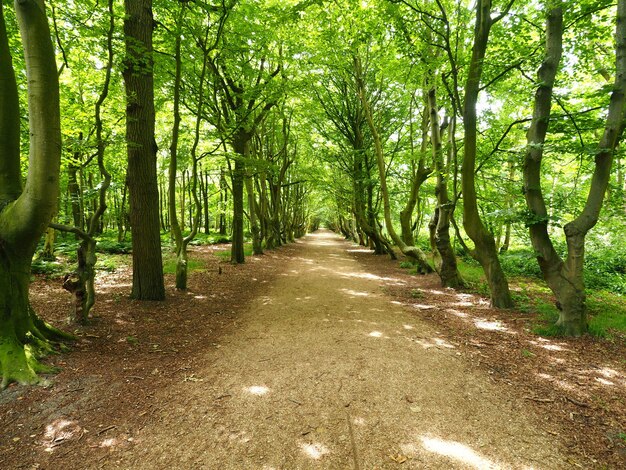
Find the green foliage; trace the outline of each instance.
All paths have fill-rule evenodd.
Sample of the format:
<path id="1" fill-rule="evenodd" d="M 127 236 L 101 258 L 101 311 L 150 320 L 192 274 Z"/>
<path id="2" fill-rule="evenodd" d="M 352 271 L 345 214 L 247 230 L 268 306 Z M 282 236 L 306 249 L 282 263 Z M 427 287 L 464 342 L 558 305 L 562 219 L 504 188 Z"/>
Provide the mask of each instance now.
<path id="1" fill-rule="evenodd" d="M 100 253 L 115 254 L 127 254 L 131 252 L 132 247 L 132 243 L 129 241 L 118 242 L 117 240 L 107 239 L 103 239 L 98 241 L 96 248 L 96 251 Z"/>
<path id="2" fill-rule="evenodd" d="M 520 249 L 510 250 L 500 255 L 500 259 L 503 269 L 507 275 L 516 276 L 528 276 L 540 278 L 542 277 L 541 271 L 538 264 L 535 253 L 531 250 L 524 248 Z"/>

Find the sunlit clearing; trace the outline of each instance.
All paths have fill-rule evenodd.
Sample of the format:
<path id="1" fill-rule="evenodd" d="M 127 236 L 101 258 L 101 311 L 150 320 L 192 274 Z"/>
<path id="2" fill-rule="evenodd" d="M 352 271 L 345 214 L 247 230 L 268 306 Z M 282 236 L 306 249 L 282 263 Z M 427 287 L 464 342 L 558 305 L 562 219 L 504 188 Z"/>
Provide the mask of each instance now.
<path id="1" fill-rule="evenodd" d="M 244 389 L 247 392 L 253 395 L 260 396 L 267 394 L 270 390 L 268 387 L 264 386 L 251 386 Z"/>
<path id="2" fill-rule="evenodd" d="M 475 326 L 478 328 L 487 330 L 492 331 L 507 331 L 507 328 L 502 325 L 499 321 L 493 321 L 481 320 L 479 319 L 474 321 Z"/>
<path id="3" fill-rule="evenodd" d="M 383 333 L 378 331 L 372 331 L 369 335 L 370 337 L 374 337 L 379 338 L 383 336 Z"/>
<path id="4" fill-rule="evenodd" d="M 425 304 L 413 304 L 412 306 L 415 308 L 422 310 L 430 309 L 435 308 L 434 306 Z"/>
<path id="5" fill-rule="evenodd" d="M 618 376 L 619 374 L 618 372 L 612 369 L 606 367 L 601 369 L 600 368 L 599 373 L 602 375 L 607 378 L 612 378 Z"/>
<path id="6" fill-rule="evenodd" d="M 413 330 L 414 328 L 414 327 L 410 325 L 404 324 L 403 327 L 405 330 Z"/>
<path id="7" fill-rule="evenodd" d="M 369 296 L 370 294 L 366 292 L 361 292 L 343 288 L 342 291 L 350 295 L 355 296 L 363 296 L 361 297 Z"/>
<path id="8" fill-rule="evenodd" d="M 466 307 L 473 306 L 473 303 L 468 301 L 461 301 L 459 302 L 451 303 L 451 305 L 461 307 Z"/>
<path id="9" fill-rule="evenodd" d="M 542 338 L 542 339 L 541 343 L 537 341 L 528 341 L 532 344 L 550 351 L 567 351 L 567 349 L 555 344 L 552 344 L 548 342 Z"/>
<path id="10" fill-rule="evenodd" d="M 421 438 L 423 447 L 428 451 L 453 459 L 459 462 L 473 467 L 479 469 L 497 469 L 502 468 L 497 464 L 489 460 L 473 450 L 469 447 L 460 443 L 453 441 L 447 441 L 435 438 L 424 437 Z"/>
<path id="11" fill-rule="evenodd" d="M 299 446 L 305 454 L 309 457 L 316 460 L 320 459 L 323 456 L 330 453 L 329 449 L 323 445 L 318 443 L 312 443 L 314 444 L 307 443 L 303 443 Z"/>
<path id="12" fill-rule="evenodd" d="M 342 273 L 341 276 L 344 277 L 349 277 L 362 279 L 373 280 L 395 281 L 399 284 L 406 284 L 405 282 L 394 278 L 387 277 L 383 277 L 369 273 L 364 273 L 351 272 L 347 273 Z"/>

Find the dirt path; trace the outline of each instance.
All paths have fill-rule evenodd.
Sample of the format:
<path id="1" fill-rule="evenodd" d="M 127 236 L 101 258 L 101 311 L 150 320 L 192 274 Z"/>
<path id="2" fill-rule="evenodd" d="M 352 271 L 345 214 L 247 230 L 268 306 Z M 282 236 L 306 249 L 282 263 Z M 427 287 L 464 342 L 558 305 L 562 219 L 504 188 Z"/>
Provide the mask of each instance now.
<path id="1" fill-rule="evenodd" d="M 391 281 L 365 272 L 348 251 L 355 248 L 329 232 L 320 232 L 306 237 L 275 282 L 268 285 L 265 294 L 252 301 L 235 328 L 187 372 L 184 380 L 166 391 L 157 391 L 153 401 L 161 404 L 161 411 L 153 416 L 148 425 L 134 435 L 134 444 L 104 464 L 109 468 L 292 469 L 301 468 L 357 469 L 398 468 L 568 468 L 559 445 L 541 429 L 541 424 L 523 412 L 525 405 L 467 366 L 454 346 L 381 291 L 381 281 Z"/>

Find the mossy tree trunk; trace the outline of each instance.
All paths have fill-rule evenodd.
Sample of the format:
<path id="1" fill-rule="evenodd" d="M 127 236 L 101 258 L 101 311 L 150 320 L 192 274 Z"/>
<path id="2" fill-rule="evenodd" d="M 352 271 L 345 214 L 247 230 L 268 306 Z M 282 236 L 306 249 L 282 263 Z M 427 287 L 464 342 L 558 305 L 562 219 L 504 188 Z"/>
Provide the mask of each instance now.
<path id="1" fill-rule="evenodd" d="M 43 322 L 32 309 L 29 302 L 30 265 L 38 241 L 46 229 L 56 207 L 59 185 L 61 146 L 59 91 L 55 57 L 43 0 L 21 0 L 14 3 L 23 45 L 28 85 L 28 109 L 30 142 L 29 169 L 24 189 L 21 184 L 20 157 L 20 118 L 18 92 L 7 37 L 2 3 L 0 3 L 0 234 L 0 368 L 2 389 L 12 381 L 31 384 L 39 380 L 37 374 L 45 369 L 37 360 L 40 355 L 51 350 L 52 342 L 68 337 Z"/>
<path id="2" fill-rule="evenodd" d="M 426 151 L 428 140 L 428 132 L 429 118 L 428 106 L 425 105 L 422 113 L 421 126 L 421 143 L 419 151 L 419 159 L 416 166 L 413 161 L 411 185 L 409 195 L 404 207 L 400 212 L 401 238 L 407 246 L 411 246 L 415 245 L 415 240 L 413 234 L 415 226 L 413 219 L 413 215 L 419 199 L 419 192 L 422 185 L 432 173 L 432 169 L 426 166 Z M 411 117 L 410 128 L 411 139 L 410 137 L 412 155 L 414 154 L 413 147 L 413 122 Z"/>

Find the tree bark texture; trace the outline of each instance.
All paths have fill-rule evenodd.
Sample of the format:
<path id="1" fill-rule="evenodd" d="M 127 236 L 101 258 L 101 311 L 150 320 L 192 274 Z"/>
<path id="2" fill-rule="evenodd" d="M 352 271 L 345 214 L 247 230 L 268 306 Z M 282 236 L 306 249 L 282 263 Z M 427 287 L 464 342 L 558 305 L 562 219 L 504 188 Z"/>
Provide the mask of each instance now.
<path id="1" fill-rule="evenodd" d="M 0 137 L 0 239 L 0 389 L 11 382 L 34 383 L 38 381 L 37 373 L 45 369 L 37 362 L 40 355 L 51 350 L 51 342 L 67 336 L 47 325 L 33 311 L 29 302 L 30 266 L 37 243 L 47 227 L 56 207 L 59 187 L 61 144 L 59 90 L 55 57 L 43 0 L 23 0 L 14 2 L 23 46 L 28 82 L 28 106 L 30 143 L 29 166 L 25 187 L 21 188 L 19 132 L 20 117 L 15 77 L 9 50 L 2 3 L 0 3 Z"/>
<path id="2" fill-rule="evenodd" d="M 126 135 L 128 156 L 128 176 L 130 216 L 133 250 L 133 274 L 132 297 L 139 300 L 163 300 L 165 296 L 161 250 L 156 162 L 155 117 L 153 79 L 153 57 L 152 35 L 154 24 L 152 13 L 152 0 L 125 0 L 125 13 L 124 27 L 126 50 L 126 56 L 123 74 L 126 87 L 127 109 Z"/>

